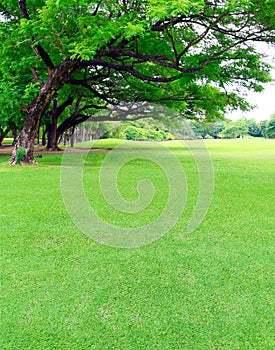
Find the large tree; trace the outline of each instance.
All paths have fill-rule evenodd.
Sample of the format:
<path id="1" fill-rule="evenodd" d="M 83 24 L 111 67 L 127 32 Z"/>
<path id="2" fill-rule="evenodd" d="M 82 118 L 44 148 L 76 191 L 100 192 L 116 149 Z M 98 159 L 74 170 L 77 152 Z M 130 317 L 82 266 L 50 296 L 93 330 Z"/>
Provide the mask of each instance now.
<path id="1" fill-rule="evenodd" d="M 73 90 L 77 87 L 88 91 L 92 96 L 92 105 L 102 106 L 104 103 L 118 105 L 122 102 L 138 102 L 147 100 L 173 107 L 180 115 L 189 116 L 198 115 L 207 119 L 222 115 L 228 107 L 245 109 L 249 106 L 239 94 L 238 88 L 242 87 L 262 91 L 262 83 L 270 81 L 269 66 L 263 62 L 261 54 L 256 51 L 252 43 L 259 42 L 274 43 L 275 18 L 273 14 L 274 2 L 266 0 L 161 0 L 58 0 L 18 0 L 18 3 L 5 0 L 0 2 L 0 10 L 4 19 L 0 25 L 1 41 L 1 105 L 4 100 L 13 108 L 20 109 L 24 115 L 24 124 L 10 162 L 14 162 L 18 147 L 25 147 L 25 162 L 33 162 L 33 144 L 42 117 L 48 110 L 56 108 L 55 101 L 65 86 Z M 236 83 L 236 91 L 227 88 Z M 92 109 L 87 108 L 85 112 L 86 117 Z M 117 88 L 110 88 L 113 83 Z M 13 92 L 19 85 L 20 89 Z"/>

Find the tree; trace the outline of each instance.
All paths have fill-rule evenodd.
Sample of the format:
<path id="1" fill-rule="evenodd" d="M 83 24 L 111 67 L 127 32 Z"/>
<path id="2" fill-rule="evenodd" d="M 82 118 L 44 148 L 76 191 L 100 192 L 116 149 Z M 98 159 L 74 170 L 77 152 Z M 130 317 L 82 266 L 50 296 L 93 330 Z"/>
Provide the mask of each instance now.
<path id="1" fill-rule="evenodd" d="M 245 117 L 234 122 L 230 122 L 221 133 L 221 137 L 224 138 L 238 138 L 243 137 L 248 134 L 248 130 L 247 119 L 246 121 Z"/>
<path id="2" fill-rule="evenodd" d="M 222 117 L 228 108 L 240 108 L 244 110 L 250 107 L 237 91 L 227 92 L 227 86 L 238 81 L 238 86 L 259 91 L 263 90 L 261 83 L 270 81 L 269 66 L 261 60 L 262 56 L 253 47 L 252 42 L 274 42 L 274 30 L 275 24 L 272 1 L 260 0 L 203 0 L 170 1 L 158 0 L 112 0 L 98 1 L 68 0 L 64 1 L 44 0 L 18 0 L 18 4 L 10 1 L 0 1 L 0 12 L 5 18 L 0 27 L 1 39 L 1 88 L 5 92 L 1 99 L 9 100 L 16 110 L 20 108 L 24 115 L 24 124 L 15 146 L 11 162 L 15 161 L 17 149 L 22 146 L 25 150 L 25 162 L 33 162 L 33 144 L 42 118 L 49 109 L 57 108 L 53 103 L 65 86 L 70 86 L 69 90 L 77 87 L 89 91 L 92 107 L 78 106 L 82 111 L 74 118 L 85 119 L 96 108 L 105 105 L 118 105 L 122 102 L 137 102 L 150 101 L 174 108 L 180 116 L 192 118 L 196 116 L 210 121 Z M 16 91 L 16 103 L 13 93 L 12 85 L 15 89 L 21 84 L 21 90 Z M 28 78 L 21 83 L 23 76 Z M 106 97 L 106 91 L 111 94 Z"/>
<path id="3" fill-rule="evenodd" d="M 265 133 L 268 138 L 275 138 L 275 114 L 272 114 L 268 123 L 267 124 L 266 133 Z"/>
<path id="4" fill-rule="evenodd" d="M 247 119 L 248 133 L 249 135 L 254 137 L 258 137 L 262 136 L 261 133 L 260 125 L 254 120 L 256 119 L 249 119 L 248 121 Z"/>
<path id="5" fill-rule="evenodd" d="M 216 139 L 221 137 L 222 132 L 226 127 L 228 123 L 229 122 L 225 121 L 218 120 L 218 121 L 210 123 L 201 122 L 195 121 L 192 122 L 192 126 L 194 133 L 197 138 L 204 138 L 202 139 L 208 138 L 212 138 Z"/>
<path id="6" fill-rule="evenodd" d="M 261 137 L 266 137 L 266 132 L 268 125 L 269 122 L 267 120 L 263 120 L 259 122 L 260 133 Z"/>

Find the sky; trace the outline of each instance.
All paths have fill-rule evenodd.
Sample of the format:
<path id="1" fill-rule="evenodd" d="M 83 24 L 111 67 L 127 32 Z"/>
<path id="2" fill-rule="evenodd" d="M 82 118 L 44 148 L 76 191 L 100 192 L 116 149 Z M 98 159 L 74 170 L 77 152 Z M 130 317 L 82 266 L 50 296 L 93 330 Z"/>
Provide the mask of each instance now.
<path id="1" fill-rule="evenodd" d="M 269 120 L 271 114 L 275 113 L 275 81 L 274 82 L 268 84 L 264 84 L 265 88 L 264 92 L 258 93 L 252 92 L 248 92 L 247 98 L 248 102 L 253 105 L 257 105 L 257 108 L 249 112 L 235 111 L 231 113 L 226 115 L 227 118 L 234 120 L 239 119 L 243 117 L 250 119 L 255 119 L 256 121 L 265 120 Z M 272 71 L 272 76 L 274 80 L 275 80 L 275 48 L 272 48 L 266 44 L 257 44 L 257 49 L 262 53 L 267 55 L 266 61 L 274 67 Z"/>

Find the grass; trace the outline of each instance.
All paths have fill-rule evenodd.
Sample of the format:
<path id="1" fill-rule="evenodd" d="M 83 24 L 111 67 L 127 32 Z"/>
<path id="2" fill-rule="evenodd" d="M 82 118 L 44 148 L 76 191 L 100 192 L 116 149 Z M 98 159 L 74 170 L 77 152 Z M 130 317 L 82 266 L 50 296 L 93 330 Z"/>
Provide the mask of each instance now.
<path id="1" fill-rule="evenodd" d="M 166 143 L 181 161 L 185 171 L 189 190 L 186 209 L 179 221 L 170 232 L 154 243 L 135 249 L 114 248 L 98 244 L 80 232 L 72 222 L 64 206 L 60 189 L 60 174 L 61 154 L 44 155 L 39 166 L 11 166 L 7 164 L 8 156 L 0 155 L 1 193 L 2 273 L 2 330 L 1 349 L 152 349 L 274 349 L 273 335 L 274 329 L 272 320 L 274 284 L 272 277 L 274 269 L 274 238 L 275 140 L 206 140 L 215 169 L 215 192 L 210 208 L 205 219 L 198 229 L 188 236 L 184 233 L 196 201 L 198 177 L 194 161 L 186 149 L 178 142 Z M 167 182 L 159 168 L 150 162 L 140 159 L 133 160 L 121 170 L 118 179 L 118 187 L 126 198 L 133 200 L 137 198 L 136 183 L 144 176 L 149 176 L 156 188 L 156 195 L 151 205 L 141 215 L 120 213 L 111 209 L 103 200 L 98 184 L 98 176 L 101 164 L 108 153 L 104 152 L 90 153 L 86 161 L 84 184 L 89 200 L 97 212 L 110 222 L 137 226 L 154 220 L 166 204 Z M 134 147 L 144 149 L 152 147 L 150 143 L 133 143 Z M 104 140 L 95 146 L 104 148 L 115 144 Z"/>
<path id="2" fill-rule="evenodd" d="M 12 145 L 13 141 L 13 138 L 4 138 L 4 140 L 2 142 L 3 145 Z"/>

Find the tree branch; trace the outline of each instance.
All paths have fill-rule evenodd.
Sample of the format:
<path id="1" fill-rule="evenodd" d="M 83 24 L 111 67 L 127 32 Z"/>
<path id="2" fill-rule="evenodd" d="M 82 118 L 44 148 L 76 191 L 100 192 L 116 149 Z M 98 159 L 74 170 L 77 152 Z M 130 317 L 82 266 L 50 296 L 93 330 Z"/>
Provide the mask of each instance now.
<path id="1" fill-rule="evenodd" d="M 30 20 L 30 19 L 27 9 L 26 4 L 26 0 L 18 0 L 18 3 L 22 17 L 23 18 L 28 19 L 26 20 Z"/>
<path id="2" fill-rule="evenodd" d="M 176 80 L 180 77 L 178 76 L 174 76 L 169 78 L 167 77 L 154 77 L 145 75 L 135 70 L 133 67 L 134 63 L 132 66 L 124 65 L 120 65 L 116 63 L 107 61 L 99 60 L 90 60 L 88 61 L 84 60 L 79 63 L 80 67 L 95 66 L 107 67 L 115 70 L 121 72 L 127 72 L 132 75 L 143 81 L 162 82 L 171 82 Z M 184 72 L 190 72 L 201 71 L 201 67 L 196 68 L 184 69 Z M 175 66 L 174 69 L 181 71 L 178 67 Z"/>
<path id="3" fill-rule="evenodd" d="M 44 62 L 48 68 L 50 70 L 54 68 L 55 67 L 49 55 L 40 44 L 36 45 L 35 48 L 39 55 Z M 22 17 L 28 20 L 30 20 L 30 17 L 28 13 L 26 4 L 26 0 L 18 0 L 18 3 Z"/>

